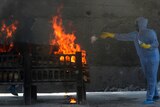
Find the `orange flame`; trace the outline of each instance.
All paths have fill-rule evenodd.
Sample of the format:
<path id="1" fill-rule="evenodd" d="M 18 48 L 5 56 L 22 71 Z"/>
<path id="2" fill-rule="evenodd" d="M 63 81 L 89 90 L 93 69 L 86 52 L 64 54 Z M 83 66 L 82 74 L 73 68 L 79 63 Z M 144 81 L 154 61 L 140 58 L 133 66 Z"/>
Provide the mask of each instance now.
<path id="1" fill-rule="evenodd" d="M 77 102 L 78 101 L 74 98 L 70 98 L 70 104 L 76 104 Z"/>
<path id="2" fill-rule="evenodd" d="M 11 24 L 7 26 L 5 22 L 6 21 L 2 21 L 2 24 L 0 30 L 0 53 L 12 51 L 10 50 L 12 49 L 14 45 L 13 44 L 13 37 L 12 37 L 15 32 L 17 28 L 18 21 L 15 21 Z"/>
<path id="3" fill-rule="evenodd" d="M 82 63 L 85 63 L 86 65 L 86 52 L 85 50 L 81 50 L 81 49 L 80 45 L 75 43 L 76 37 L 74 33 L 73 32 L 71 33 L 66 33 L 64 28 L 63 26 L 63 22 L 62 18 L 60 14 L 60 9 L 62 8 L 59 8 L 57 12 L 59 14 L 55 16 L 54 15 L 52 22 L 52 27 L 54 31 L 53 34 L 55 36 L 54 39 L 53 38 L 50 42 L 50 45 L 53 46 L 55 45 L 58 46 L 58 51 L 55 51 L 54 54 L 75 54 L 77 52 L 82 52 Z M 74 61 L 76 60 L 74 56 L 72 59 L 71 57 L 71 62 L 76 62 Z M 64 61 L 64 58 L 60 58 L 61 61 Z M 70 58 L 66 58 L 67 61 L 70 61 Z"/>

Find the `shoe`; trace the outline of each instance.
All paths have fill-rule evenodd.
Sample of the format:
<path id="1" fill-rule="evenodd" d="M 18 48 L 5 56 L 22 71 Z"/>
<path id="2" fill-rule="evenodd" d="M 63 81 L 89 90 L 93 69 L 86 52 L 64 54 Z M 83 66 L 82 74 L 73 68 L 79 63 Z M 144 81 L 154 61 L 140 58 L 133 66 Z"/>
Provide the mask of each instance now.
<path id="1" fill-rule="evenodd" d="M 145 104 L 154 104 L 154 101 L 152 100 L 146 100 L 142 103 Z"/>
<path id="2" fill-rule="evenodd" d="M 160 97 L 158 96 L 154 96 L 153 99 L 153 101 L 157 101 L 160 100 Z"/>
<path id="3" fill-rule="evenodd" d="M 18 95 L 15 85 L 11 85 L 13 86 L 10 86 L 9 91 L 12 95 L 17 96 L 18 96 Z"/>
<path id="4" fill-rule="evenodd" d="M 14 92 L 11 92 L 12 95 L 17 96 L 18 96 L 18 93 L 16 92 L 12 93 Z"/>

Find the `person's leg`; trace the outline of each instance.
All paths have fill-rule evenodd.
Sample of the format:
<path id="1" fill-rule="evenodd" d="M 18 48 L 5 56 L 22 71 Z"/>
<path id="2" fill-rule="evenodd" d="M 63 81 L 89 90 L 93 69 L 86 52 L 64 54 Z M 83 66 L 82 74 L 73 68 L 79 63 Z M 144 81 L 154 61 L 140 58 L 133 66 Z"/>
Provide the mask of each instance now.
<path id="1" fill-rule="evenodd" d="M 155 88 L 155 92 L 154 96 L 159 96 L 158 89 L 157 88 L 157 84 Z"/>
<path id="2" fill-rule="evenodd" d="M 16 85 L 11 85 L 9 88 L 9 92 L 13 95 L 18 96 L 17 89 L 16 90 Z"/>
<path id="3" fill-rule="evenodd" d="M 141 68 L 142 70 L 141 70 L 143 73 L 145 75 L 145 59 L 140 58 L 140 64 L 141 64 Z M 145 76 L 146 77 L 146 76 Z"/>
<path id="4" fill-rule="evenodd" d="M 154 102 L 155 101 L 160 99 L 159 96 L 159 95 L 157 87 L 157 81 L 156 81 L 155 92 L 153 98 Z M 156 80 L 157 80 L 158 71 L 159 63 L 159 61 L 157 64 L 157 68 L 155 70 L 157 71 L 156 76 Z M 155 65 L 156 67 L 156 64 Z"/>
<path id="5" fill-rule="evenodd" d="M 153 97 L 153 100 L 156 101 L 160 99 L 158 92 L 157 86 L 156 84 L 155 93 Z"/>
<path id="6" fill-rule="evenodd" d="M 157 70 L 158 66 L 158 62 L 153 59 L 149 59 L 147 62 L 146 67 L 145 65 L 146 69 L 146 72 L 145 70 L 147 81 L 147 98 L 146 99 L 150 101 L 152 101 L 154 96 L 155 96 L 155 91 L 156 89 L 157 91 L 156 87 L 157 83 L 157 72 L 158 68 Z M 156 92 L 157 95 L 159 93 L 157 92 Z"/>
<path id="7" fill-rule="evenodd" d="M 149 84 L 148 80 L 149 82 L 148 77 L 148 71 L 147 73 L 148 69 L 147 66 L 148 62 L 147 64 L 147 59 L 143 59 L 141 58 L 140 60 L 142 71 L 144 74 L 147 81 L 147 94 L 146 97 L 147 97 L 145 101 L 142 103 L 147 104 L 153 104 L 154 103 L 151 97 L 151 99 L 147 99 L 150 97 L 148 97 L 149 93 L 148 92 L 149 92 L 149 88 L 148 87 L 149 87 L 148 82 Z"/>

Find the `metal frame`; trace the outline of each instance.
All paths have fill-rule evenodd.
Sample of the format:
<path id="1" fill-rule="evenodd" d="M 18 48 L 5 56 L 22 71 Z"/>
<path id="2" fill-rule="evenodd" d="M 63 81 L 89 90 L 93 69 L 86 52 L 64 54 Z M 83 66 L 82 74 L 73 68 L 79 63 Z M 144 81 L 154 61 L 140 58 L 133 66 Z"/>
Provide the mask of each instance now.
<path id="1" fill-rule="evenodd" d="M 83 70 L 85 69 L 86 65 L 82 64 L 82 53 L 80 52 L 75 53 L 77 54 L 73 54 L 65 55 L 67 54 L 50 55 L 46 57 L 42 56 L 38 56 L 30 55 L 28 49 L 25 49 L 22 54 L 23 55 L 6 54 L 0 55 L 0 84 L 4 85 L 5 83 L 6 85 L 13 84 L 23 84 L 24 90 L 24 102 L 27 106 L 28 105 L 32 104 L 32 102 L 36 102 L 37 98 L 37 88 L 36 84 L 38 83 L 59 82 L 74 82 L 76 86 L 77 98 L 79 104 L 87 102 L 86 101 L 86 96 L 85 83 L 83 79 Z M 76 62 L 66 61 L 65 58 L 69 57 L 71 61 L 71 57 L 75 57 L 76 58 Z M 59 60 L 63 55 L 64 59 L 64 62 Z M 7 62 L 10 61 L 12 62 Z"/>

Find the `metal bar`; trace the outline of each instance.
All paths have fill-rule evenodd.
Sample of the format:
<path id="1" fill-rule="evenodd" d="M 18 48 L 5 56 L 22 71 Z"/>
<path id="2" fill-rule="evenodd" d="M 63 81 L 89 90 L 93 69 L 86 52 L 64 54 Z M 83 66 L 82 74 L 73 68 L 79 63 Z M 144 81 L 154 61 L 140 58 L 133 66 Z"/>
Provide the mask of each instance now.
<path id="1" fill-rule="evenodd" d="M 75 83 L 75 80 L 62 80 L 59 79 L 55 80 L 51 81 L 53 80 L 45 80 L 47 81 L 42 80 L 36 81 L 32 81 L 32 85 L 34 83 L 41 83 L 39 84 L 43 83 L 47 83 L 58 82 L 71 82 Z"/>
<path id="2" fill-rule="evenodd" d="M 26 105 L 30 105 L 31 103 L 31 56 L 29 54 L 29 48 L 28 50 L 29 46 L 28 48 L 27 44 L 24 44 L 24 45 L 23 49 L 24 47 L 23 54 L 23 58 L 24 72 L 24 102 Z"/>
<path id="3" fill-rule="evenodd" d="M 77 52 L 76 55 L 76 59 L 77 71 L 78 69 L 77 74 L 77 96 L 78 104 L 82 104 L 86 102 L 86 95 L 85 84 L 83 80 L 82 65 L 82 53 L 81 52 Z"/>
<path id="4" fill-rule="evenodd" d="M 23 81 L 19 82 L 0 82 L 0 85 L 12 85 L 19 84 L 23 84 Z"/>
<path id="5" fill-rule="evenodd" d="M 31 88 L 32 92 L 31 90 L 31 95 L 32 103 L 35 103 L 37 100 L 37 86 L 36 85 L 32 85 Z"/>

